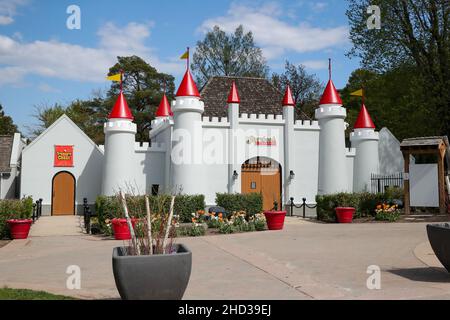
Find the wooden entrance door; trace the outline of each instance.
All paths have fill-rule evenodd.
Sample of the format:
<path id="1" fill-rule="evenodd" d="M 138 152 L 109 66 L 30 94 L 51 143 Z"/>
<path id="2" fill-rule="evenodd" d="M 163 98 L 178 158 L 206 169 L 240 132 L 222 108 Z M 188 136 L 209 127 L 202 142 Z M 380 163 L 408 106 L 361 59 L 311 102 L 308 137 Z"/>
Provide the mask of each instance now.
<path id="1" fill-rule="evenodd" d="M 52 196 L 52 215 L 75 215 L 75 180 L 71 173 L 65 172 L 60 172 L 55 175 L 53 179 Z"/>
<path id="2" fill-rule="evenodd" d="M 263 158 L 258 158 L 258 159 L 246 161 L 242 166 L 241 171 L 241 191 L 243 194 L 252 193 L 262 193 L 263 199 L 263 210 L 269 210 L 273 208 L 275 200 L 280 206 L 281 202 L 281 170 L 280 165 L 271 159 Z"/>

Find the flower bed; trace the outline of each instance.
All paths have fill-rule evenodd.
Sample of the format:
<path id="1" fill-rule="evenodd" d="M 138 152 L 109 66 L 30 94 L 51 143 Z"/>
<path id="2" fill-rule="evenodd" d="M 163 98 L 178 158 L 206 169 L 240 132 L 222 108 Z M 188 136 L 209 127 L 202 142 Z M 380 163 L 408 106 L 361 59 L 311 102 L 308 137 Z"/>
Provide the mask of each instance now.
<path id="1" fill-rule="evenodd" d="M 400 217 L 401 213 L 399 209 L 398 210 L 398 205 L 391 205 L 384 203 L 377 205 L 377 206 L 375 210 L 375 220 L 384 221 L 394 222 L 398 220 Z"/>
<path id="2" fill-rule="evenodd" d="M 222 213 L 215 214 L 213 213 L 208 214 L 201 210 L 192 215 L 192 223 L 194 224 L 206 223 L 209 229 L 213 229 L 222 234 L 226 234 L 242 232 L 262 231 L 266 229 L 266 220 L 264 214 L 260 213 L 252 214 L 248 214 L 244 211 L 235 211 L 226 219 Z"/>

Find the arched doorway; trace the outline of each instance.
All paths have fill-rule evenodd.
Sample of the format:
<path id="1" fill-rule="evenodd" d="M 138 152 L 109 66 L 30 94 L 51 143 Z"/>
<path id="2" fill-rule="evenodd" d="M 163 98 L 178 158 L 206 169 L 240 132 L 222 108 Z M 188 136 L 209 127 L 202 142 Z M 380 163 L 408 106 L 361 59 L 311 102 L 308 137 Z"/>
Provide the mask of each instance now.
<path id="1" fill-rule="evenodd" d="M 257 157 L 248 160 L 242 164 L 241 171 L 241 191 L 243 194 L 250 193 L 262 193 L 263 199 L 263 210 L 269 210 L 273 208 L 275 200 L 280 206 L 281 202 L 281 165 L 277 162 L 269 158 L 263 157 Z"/>
<path id="2" fill-rule="evenodd" d="M 75 215 L 75 180 L 74 176 L 70 173 L 66 171 L 61 171 L 56 174 L 53 178 L 52 183 L 52 215 L 58 216 L 63 215 Z"/>

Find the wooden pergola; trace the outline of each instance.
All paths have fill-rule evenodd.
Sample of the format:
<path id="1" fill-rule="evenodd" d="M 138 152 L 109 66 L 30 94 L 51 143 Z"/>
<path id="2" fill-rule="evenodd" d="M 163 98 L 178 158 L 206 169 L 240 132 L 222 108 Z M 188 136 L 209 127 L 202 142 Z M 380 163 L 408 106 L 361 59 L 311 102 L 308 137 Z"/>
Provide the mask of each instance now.
<path id="1" fill-rule="evenodd" d="M 410 181 L 409 179 L 410 155 L 421 155 L 426 154 L 431 155 L 435 155 L 437 159 L 438 175 L 438 182 L 439 202 L 440 214 L 444 214 L 447 212 L 446 203 L 447 196 L 445 188 L 445 162 L 446 154 L 449 149 L 449 141 L 447 136 L 438 136 L 434 137 L 426 137 L 410 138 L 403 140 L 400 146 L 404 159 L 404 171 L 406 174 L 404 180 L 405 203 L 404 204 L 405 214 L 409 215 L 411 211 L 410 204 Z"/>

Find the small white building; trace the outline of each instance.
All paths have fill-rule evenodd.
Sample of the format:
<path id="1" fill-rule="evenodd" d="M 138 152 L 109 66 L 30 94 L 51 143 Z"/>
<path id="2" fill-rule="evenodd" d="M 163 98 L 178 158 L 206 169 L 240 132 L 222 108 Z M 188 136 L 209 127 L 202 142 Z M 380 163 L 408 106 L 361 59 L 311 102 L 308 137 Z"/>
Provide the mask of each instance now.
<path id="1" fill-rule="evenodd" d="M 43 199 L 43 213 L 56 215 L 80 213 L 84 197 L 91 205 L 99 194 L 112 195 L 121 190 L 135 194 L 164 193 L 204 194 L 207 206 L 214 205 L 216 192 L 241 193 L 262 192 L 265 210 L 272 208 L 274 201 L 285 206 L 292 196 L 297 204 L 305 197 L 308 204 L 314 204 L 316 194 L 370 190 L 370 174 L 379 172 L 378 134 L 364 104 L 351 137 L 352 148 L 345 147 L 346 112 L 338 93 L 330 78 L 315 114 L 316 120 L 298 117 L 289 86 L 283 95 L 265 79 L 233 77 L 214 77 L 205 85 L 200 94 L 188 69 L 171 105 L 164 95 L 152 124 L 148 143 L 140 144 L 135 142 L 136 124 L 122 92 L 118 98 L 104 127 L 106 145 L 97 147 L 67 116 L 63 116 L 22 151 L 21 194 Z"/>

